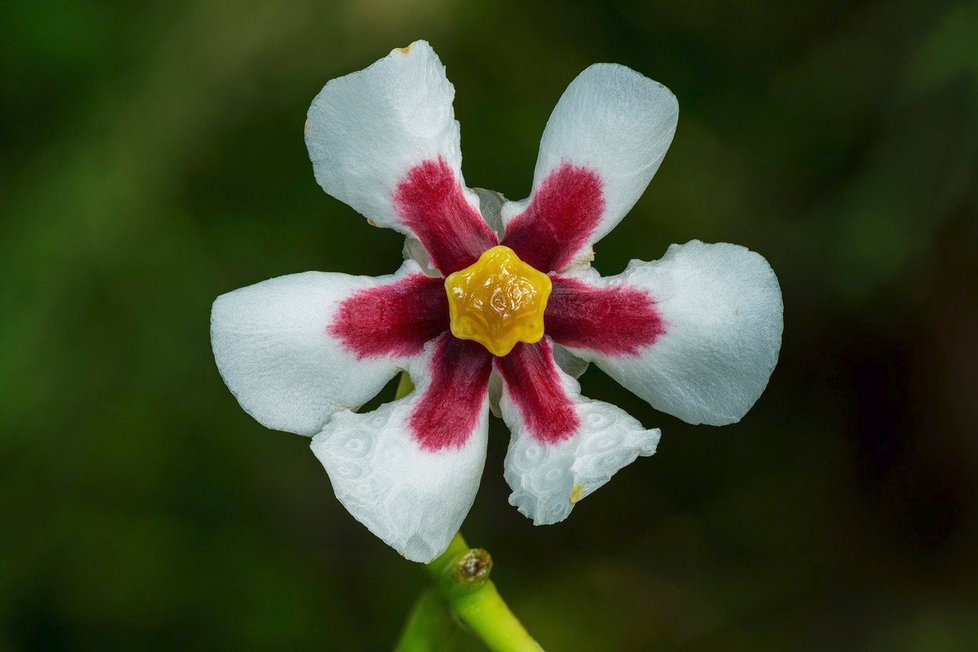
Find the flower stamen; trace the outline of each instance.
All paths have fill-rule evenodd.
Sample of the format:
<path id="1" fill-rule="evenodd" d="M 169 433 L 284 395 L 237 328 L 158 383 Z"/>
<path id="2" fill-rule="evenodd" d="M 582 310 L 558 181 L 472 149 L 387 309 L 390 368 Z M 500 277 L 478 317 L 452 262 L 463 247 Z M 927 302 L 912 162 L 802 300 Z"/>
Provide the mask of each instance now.
<path id="1" fill-rule="evenodd" d="M 495 356 L 506 356 L 518 342 L 537 343 L 544 335 L 544 312 L 553 286 L 548 276 L 520 260 L 513 250 L 505 246 L 495 246 L 483 253 L 477 262 L 466 268 L 449 275 L 445 282 L 449 305 L 451 333 L 457 338 L 479 342 Z"/>

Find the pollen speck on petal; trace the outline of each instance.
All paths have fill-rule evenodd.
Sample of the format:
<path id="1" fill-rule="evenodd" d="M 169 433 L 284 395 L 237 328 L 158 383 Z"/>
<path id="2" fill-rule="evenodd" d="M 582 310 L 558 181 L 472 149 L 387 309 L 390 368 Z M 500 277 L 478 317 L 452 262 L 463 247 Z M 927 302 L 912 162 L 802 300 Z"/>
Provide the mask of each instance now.
<path id="1" fill-rule="evenodd" d="M 585 488 L 582 484 L 578 483 L 573 486 L 569 499 L 572 504 L 579 502 L 583 497 Z"/>

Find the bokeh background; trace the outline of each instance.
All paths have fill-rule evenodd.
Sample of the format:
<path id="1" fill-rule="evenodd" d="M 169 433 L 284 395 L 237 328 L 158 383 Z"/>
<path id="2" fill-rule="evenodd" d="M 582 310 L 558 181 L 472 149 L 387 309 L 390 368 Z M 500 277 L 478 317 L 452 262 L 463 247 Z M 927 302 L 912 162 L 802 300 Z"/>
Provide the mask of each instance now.
<path id="1" fill-rule="evenodd" d="M 768 390 L 741 424 L 725 428 L 691 427 L 654 411 L 592 368 L 582 379 L 587 395 L 616 402 L 664 434 L 658 454 L 628 467 L 559 526 L 536 528 L 510 507 L 501 471 L 507 432 L 495 421 L 483 485 L 465 528 L 468 539 L 494 553 L 494 579 L 531 631 L 550 650 L 978 650 L 978 445 L 975 422 L 978 376 L 978 3 L 942 1 L 725 3 L 616 1 L 555 3 L 382 0 L 322 2 L 70 2 L 10 0 L 0 10 L 0 649 L 378 650 L 390 648 L 425 577 L 346 514 L 304 438 L 263 429 L 239 408 L 214 369 L 208 338 L 209 305 L 218 294 L 268 278 L 312 269 L 378 275 L 397 268 L 402 242 L 395 233 L 376 229 L 316 186 L 301 135 L 307 106 L 326 80 L 358 69 L 418 37 L 432 41 L 456 86 L 467 182 L 520 198 L 528 194 L 539 136 L 565 84 L 592 61 L 622 62 L 672 87 L 681 104 L 679 132 L 661 170 L 631 215 L 598 246 L 597 269 L 614 274 L 631 258 L 656 259 L 670 243 L 694 239 L 742 243 L 766 256 L 780 276 L 785 302 L 785 345 Z M 462 635 L 457 649 L 480 649 Z"/>

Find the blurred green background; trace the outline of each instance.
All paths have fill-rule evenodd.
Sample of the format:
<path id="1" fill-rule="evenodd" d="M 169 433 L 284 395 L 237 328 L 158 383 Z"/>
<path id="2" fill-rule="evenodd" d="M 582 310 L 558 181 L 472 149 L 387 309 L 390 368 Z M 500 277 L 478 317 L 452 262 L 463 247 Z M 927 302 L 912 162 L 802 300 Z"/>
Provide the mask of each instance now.
<path id="1" fill-rule="evenodd" d="M 484 482 L 465 529 L 469 541 L 494 553 L 496 583 L 529 628 L 549 650 L 973 650 L 978 648 L 978 442 L 975 432 L 978 344 L 978 3 L 933 1 L 740 3 L 608 1 L 551 3 L 372 0 L 361 2 L 68 2 L 7 0 L 0 16 L 0 650 L 220 649 L 369 650 L 390 648 L 425 577 L 346 514 L 304 438 L 265 430 L 240 409 L 215 370 L 208 339 L 209 304 L 221 293 L 274 276 L 311 269 L 382 275 L 397 268 L 402 241 L 394 232 L 377 230 L 316 186 L 301 134 L 306 108 L 326 80 L 358 69 L 418 37 L 432 41 L 456 86 L 467 182 L 519 198 L 527 195 L 542 127 L 566 83 L 593 61 L 620 61 L 668 85 L 681 101 L 680 127 L 664 166 L 630 216 L 598 246 L 597 269 L 614 274 L 631 258 L 656 259 L 672 241 L 731 241 L 763 253 L 779 274 L 785 301 L 785 345 L 768 390 L 741 424 L 725 428 L 692 427 L 657 413 L 592 368 L 582 379 L 586 394 L 622 405 L 664 436 L 657 455 L 627 468 L 558 526 L 535 528 L 509 505 L 501 471 L 507 432 L 494 420 Z M 480 649 L 462 637 L 458 649 Z"/>

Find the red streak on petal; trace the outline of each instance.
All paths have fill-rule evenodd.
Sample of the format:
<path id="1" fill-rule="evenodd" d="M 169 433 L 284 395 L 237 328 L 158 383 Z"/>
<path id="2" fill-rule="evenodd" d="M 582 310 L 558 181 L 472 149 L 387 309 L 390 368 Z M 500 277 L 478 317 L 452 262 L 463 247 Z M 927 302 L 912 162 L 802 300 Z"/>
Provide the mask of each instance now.
<path id="1" fill-rule="evenodd" d="M 551 173 L 537 189 L 527 209 L 509 222 L 503 243 L 513 249 L 521 259 L 537 269 L 545 272 L 558 271 L 566 267 L 585 246 L 599 224 L 605 208 L 601 179 L 597 173 L 589 169 L 564 163 Z"/>
<path id="2" fill-rule="evenodd" d="M 475 262 L 482 253 L 498 243 L 495 233 L 490 229 L 476 209 L 471 206 L 465 198 L 461 184 L 443 158 L 422 162 L 411 169 L 395 189 L 394 198 L 398 213 L 404 224 L 416 235 L 431 257 L 433 264 L 446 276 Z"/>
<path id="3" fill-rule="evenodd" d="M 519 343 L 507 356 L 495 360 L 496 367 L 506 384 L 509 395 L 520 411 L 529 434 L 542 443 L 557 443 L 573 435 L 578 429 L 580 422 L 571 400 L 564 389 L 553 357 L 551 343 L 545 338 L 536 344 Z"/>
<path id="4" fill-rule="evenodd" d="M 426 342 L 446 331 L 449 326 L 447 298 L 443 279 L 414 274 L 389 284 L 360 291 L 343 301 L 332 324 L 328 328 L 329 334 L 340 339 L 344 348 L 356 355 L 358 359 L 387 356 L 407 356 L 419 353 Z"/>
<path id="5" fill-rule="evenodd" d="M 478 424 L 487 400 L 492 356 L 483 346 L 475 342 L 460 340 L 447 333 L 439 339 L 431 362 L 432 380 L 410 417 L 410 427 L 413 435 L 423 449 L 432 452 L 451 447 L 460 448 L 466 443 Z"/>
<path id="6" fill-rule="evenodd" d="M 666 326 L 651 297 L 642 290 L 622 285 L 607 287 L 595 287 L 576 279 L 552 276 L 552 290 L 545 313 L 545 327 L 547 334 L 559 343 L 568 347 L 590 349 L 608 355 L 637 355 L 641 349 L 652 344 L 666 332 Z"/>

